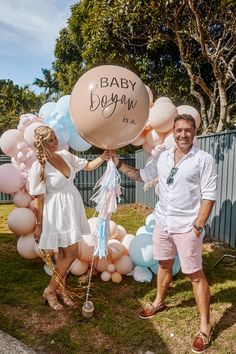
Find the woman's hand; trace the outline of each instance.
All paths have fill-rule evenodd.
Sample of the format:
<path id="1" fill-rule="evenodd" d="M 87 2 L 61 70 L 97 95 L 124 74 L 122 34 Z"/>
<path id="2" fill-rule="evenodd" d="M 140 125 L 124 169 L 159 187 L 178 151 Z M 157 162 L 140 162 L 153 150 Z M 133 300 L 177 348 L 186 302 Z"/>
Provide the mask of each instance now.
<path id="1" fill-rule="evenodd" d="M 112 151 L 110 150 L 104 150 L 104 152 L 99 156 L 101 157 L 103 161 L 107 161 L 111 159 L 112 157 Z"/>

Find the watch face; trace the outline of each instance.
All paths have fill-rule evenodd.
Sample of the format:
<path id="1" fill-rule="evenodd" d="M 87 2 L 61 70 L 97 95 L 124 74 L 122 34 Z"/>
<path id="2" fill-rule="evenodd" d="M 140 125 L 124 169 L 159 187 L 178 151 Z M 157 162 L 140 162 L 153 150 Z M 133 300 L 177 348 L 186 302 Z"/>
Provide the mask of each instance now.
<path id="1" fill-rule="evenodd" d="M 195 225 L 193 226 L 200 232 L 204 231 L 203 230 L 203 227 Z"/>

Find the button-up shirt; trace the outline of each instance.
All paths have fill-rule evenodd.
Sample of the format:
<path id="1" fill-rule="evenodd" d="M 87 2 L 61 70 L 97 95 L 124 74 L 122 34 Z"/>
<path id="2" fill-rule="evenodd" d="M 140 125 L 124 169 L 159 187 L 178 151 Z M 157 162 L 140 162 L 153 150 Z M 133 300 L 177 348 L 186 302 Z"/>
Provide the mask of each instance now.
<path id="1" fill-rule="evenodd" d="M 189 152 L 175 165 L 174 158 L 175 147 L 164 151 L 159 154 L 142 169 L 139 171 L 144 182 L 150 181 L 158 176 L 159 180 L 157 191 L 159 199 L 155 208 L 155 212 L 156 222 L 166 231 L 172 233 L 180 233 L 189 232 L 198 216 L 202 200 L 216 200 L 217 182 L 217 178 L 216 167 L 212 156 L 199 148 L 193 146 Z M 179 168 L 173 178 L 173 183 L 168 185 L 167 179 L 173 167 Z"/>

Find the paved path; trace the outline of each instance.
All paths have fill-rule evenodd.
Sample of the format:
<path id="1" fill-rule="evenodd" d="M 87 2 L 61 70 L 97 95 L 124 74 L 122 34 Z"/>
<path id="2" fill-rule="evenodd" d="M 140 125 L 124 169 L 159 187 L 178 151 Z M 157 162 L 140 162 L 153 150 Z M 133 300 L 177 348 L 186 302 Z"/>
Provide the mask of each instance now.
<path id="1" fill-rule="evenodd" d="M 0 330 L 0 354 L 35 354 L 40 353 L 35 351 L 34 350 L 29 348 L 24 344 L 11 336 Z"/>

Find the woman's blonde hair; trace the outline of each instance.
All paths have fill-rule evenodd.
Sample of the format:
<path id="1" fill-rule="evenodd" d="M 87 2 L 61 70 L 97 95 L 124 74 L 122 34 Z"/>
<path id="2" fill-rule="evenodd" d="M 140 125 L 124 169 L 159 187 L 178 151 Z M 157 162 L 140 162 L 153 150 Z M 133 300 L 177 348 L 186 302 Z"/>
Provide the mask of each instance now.
<path id="1" fill-rule="evenodd" d="M 36 151 L 36 156 L 41 166 L 44 168 L 46 160 L 45 147 L 45 142 L 53 131 L 50 127 L 41 125 L 43 126 L 41 126 L 37 127 L 34 131 L 34 144 Z"/>

